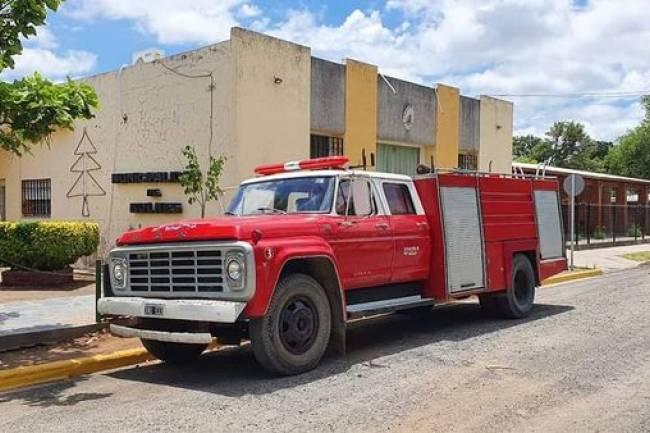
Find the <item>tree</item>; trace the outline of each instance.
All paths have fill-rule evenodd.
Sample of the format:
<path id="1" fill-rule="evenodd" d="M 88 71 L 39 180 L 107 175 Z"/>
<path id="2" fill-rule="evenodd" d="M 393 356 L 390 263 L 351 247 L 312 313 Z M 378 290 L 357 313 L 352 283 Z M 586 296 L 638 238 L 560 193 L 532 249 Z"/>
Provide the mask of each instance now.
<path id="1" fill-rule="evenodd" d="M 650 179 L 650 96 L 645 96 L 641 98 L 641 102 L 645 110 L 645 116 L 640 125 L 625 134 L 617 140 L 617 145 L 612 148 L 605 160 L 605 164 L 609 172 L 619 175 L 633 177 Z"/>
<path id="2" fill-rule="evenodd" d="M 98 100 L 94 90 L 87 84 L 74 82 L 69 79 L 64 83 L 54 83 L 37 74 L 11 82 L 0 82 L 0 147 L 19 156 L 30 150 L 31 143 L 45 142 L 49 144 L 49 137 L 57 128 L 72 129 L 74 121 L 78 119 L 89 119 L 93 117 L 92 110 L 98 107 Z M 15 65 L 14 57 L 20 55 L 23 50 L 23 40 L 36 35 L 38 26 L 44 25 L 48 9 L 55 12 L 64 0 L 0 0 L 0 72 L 6 69 L 13 69 Z"/>
<path id="3" fill-rule="evenodd" d="M 533 135 L 527 135 L 525 136 L 517 136 L 513 137 L 513 156 L 515 160 L 519 162 L 538 163 L 543 162 L 550 158 L 553 154 L 553 148 L 549 141 Z"/>
<path id="4" fill-rule="evenodd" d="M 554 123 L 546 134 L 551 142 L 553 149 L 553 164 L 561 167 L 574 168 L 579 168 L 574 160 L 581 160 L 580 155 L 589 145 L 591 140 L 584 127 L 581 123 L 572 121 L 563 121 Z"/>
<path id="5" fill-rule="evenodd" d="M 203 173 L 194 147 L 186 146 L 182 151 L 183 156 L 186 158 L 187 162 L 185 169 L 179 180 L 184 190 L 185 195 L 188 196 L 188 204 L 198 203 L 201 209 L 201 218 L 205 218 L 205 215 L 207 203 L 213 200 L 219 200 L 219 197 L 223 192 L 219 184 L 225 163 L 227 157 L 223 156 L 215 157 L 211 155 L 209 158 L 209 166 L 207 172 Z"/>

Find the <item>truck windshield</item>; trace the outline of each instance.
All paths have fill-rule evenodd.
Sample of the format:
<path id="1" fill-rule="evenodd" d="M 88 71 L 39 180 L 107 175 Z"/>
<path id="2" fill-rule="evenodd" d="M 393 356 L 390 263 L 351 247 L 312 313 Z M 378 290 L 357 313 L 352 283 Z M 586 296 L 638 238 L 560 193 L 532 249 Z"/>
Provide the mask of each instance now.
<path id="1" fill-rule="evenodd" d="M 335 177 L 303 177 L 299 178 L 283 179 L 250 183 L 241 186 L 229 206 L 227 213 L 233 215 L 247 215 L 269 213 L 287 214 L 292 213 L 329 213 L 331 210 L 335 186 Z"/>

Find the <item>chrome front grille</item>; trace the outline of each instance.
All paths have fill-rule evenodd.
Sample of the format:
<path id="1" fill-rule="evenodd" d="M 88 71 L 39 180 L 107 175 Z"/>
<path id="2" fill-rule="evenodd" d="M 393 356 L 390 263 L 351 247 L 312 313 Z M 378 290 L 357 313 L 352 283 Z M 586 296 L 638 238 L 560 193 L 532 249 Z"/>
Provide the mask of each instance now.
<path id="1" fill-rule="evenodd" d="M 175 294 L 179 296 L 214 296 L 224 291 L 223 258 L 223 251 L 217 248 L 213 248 L 166 250 L 162 250 L 158 248 L 150 250 L 128 251 L 128 267 L 129 289 L 133 294 L 144 295 L 148 293 L 152 295 Z"/>

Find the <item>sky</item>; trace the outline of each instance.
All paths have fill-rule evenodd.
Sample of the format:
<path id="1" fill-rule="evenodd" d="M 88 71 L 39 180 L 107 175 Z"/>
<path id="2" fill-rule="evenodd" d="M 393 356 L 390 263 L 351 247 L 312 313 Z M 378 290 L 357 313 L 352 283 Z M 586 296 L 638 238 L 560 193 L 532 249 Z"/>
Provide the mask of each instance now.
<path id="1" fill-rule="evenodd" d="M 428 85 L 443 83 L 459 87 L 464 95 L 519 95 L 501 97 L 515 102 L 515 134 L 544 134 L 555 120 L 582 121 L 595 139 L 613 140 L 637 124 L 643 116 L 638 96 L 601 96 L 607 94 L 650 92 L 650 24 L 647 19 L 650 8 L 650 0 L 365 0 L 358 1 L 260 0 L 67 0 L 58 13 L 49 15 L 47 26 L 40 29 L 37 38 L 28 40 L 23 55 L 17 58 L 15 70 L 2 72 L 1 79 L 12 80 L 37 70 L 56 81 L 70 76 L 80 77 L 118 69 L 124 64 L 130 64 L 133 52 L 157 47 L 169 55 L 228 39 L 231 26 L 242 26 L 312 47 L 312 55 L 336 61 L 349 57 L 376 64 L 382 73 Z"/>

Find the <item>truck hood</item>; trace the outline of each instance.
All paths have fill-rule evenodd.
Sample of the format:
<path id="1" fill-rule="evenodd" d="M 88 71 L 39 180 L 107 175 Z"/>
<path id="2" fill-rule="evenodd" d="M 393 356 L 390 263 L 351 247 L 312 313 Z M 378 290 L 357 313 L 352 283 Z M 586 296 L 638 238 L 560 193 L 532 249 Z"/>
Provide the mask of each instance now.
<path id="1" fill-rule="evenodd" d="M 319 227 L 317 223 L 324 215 L 293 214 L 295 215 L 261 215 L 237 217 L 231 216 L 192 220 L 186 220 L 129 231 L 121 235 L 116 242 L 118 246 L 157 243 L 226 240 L 233 240 L 248 241 L 252 239 L 252 233 L 257 230 L 261 232 L 263 238 L 269 238 L 282 236 L 287 237 L 303 235 L 313 235 L 319 233 Z"/>

